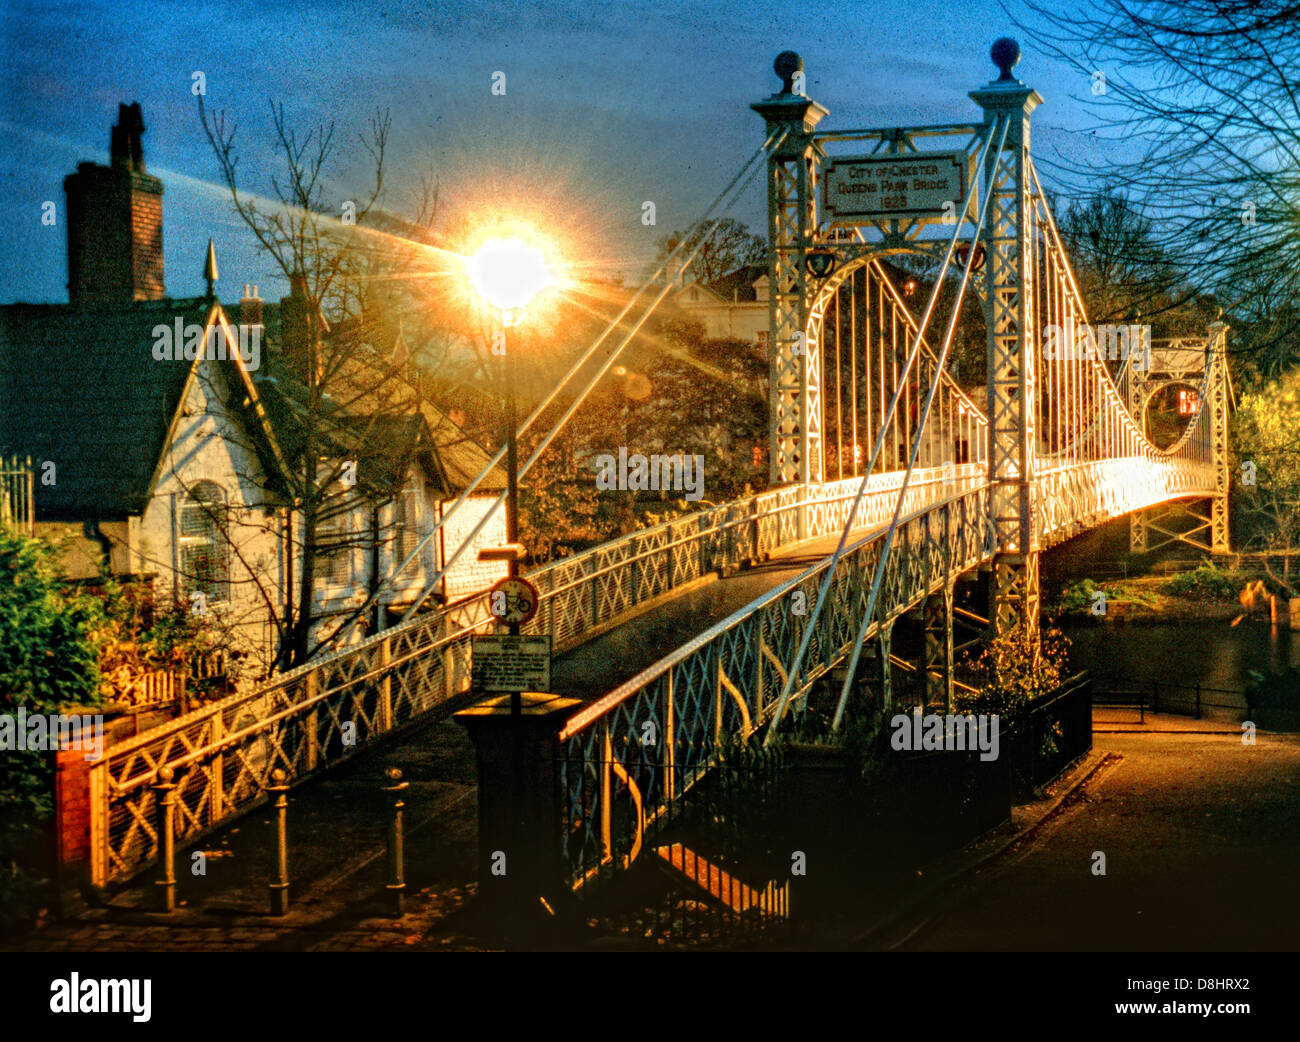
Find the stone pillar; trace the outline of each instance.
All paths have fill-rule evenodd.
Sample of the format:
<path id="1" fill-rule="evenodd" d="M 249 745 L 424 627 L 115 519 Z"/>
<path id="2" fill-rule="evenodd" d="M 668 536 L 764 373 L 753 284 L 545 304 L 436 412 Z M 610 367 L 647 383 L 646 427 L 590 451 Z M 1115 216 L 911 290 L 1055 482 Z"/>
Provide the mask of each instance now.
<path id="1" fill-rule="evenodd" d="M 466 728 L 476 747 L 478 786 L 478 835 L 480 895 L 492 913 L 519 927 L 553 913 L 570 892 L 562 856 L 562 811 L 557 782 L 558 735 L 566 720 L 582 703 L 578 700 L 547 693 L 523 692 L 520 715 L 512 715 L 510 694 L 495 695 L 455 714 L 456 721 Z"/>

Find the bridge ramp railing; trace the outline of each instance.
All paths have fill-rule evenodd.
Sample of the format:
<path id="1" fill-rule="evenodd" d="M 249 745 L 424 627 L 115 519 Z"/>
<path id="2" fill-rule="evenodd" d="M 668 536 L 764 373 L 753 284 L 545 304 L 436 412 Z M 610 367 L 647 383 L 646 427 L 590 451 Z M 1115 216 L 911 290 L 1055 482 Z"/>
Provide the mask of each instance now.
<path id="1" fill-rule="evenodd" d="M 573 716 L 560 733 L 557 779 L 563 853 L 571 885 L 578 890 L 603 873 L 626 868 L 644 853 L 658 826 L 669 818 L 672 807 L 717 761 L 728 743 L 749 737 L 770 719 L 786 678 L 785 665 L 802 639 L 829 560 L 823 560 L 738 611 Z M 981 486 L 919 508 L 901 521 L 887 567 L 877 617 L 867 634 L 905 612 L 957 575 L 989 558 L 986 489 Z M 825 611 L 818 617 L 809 652 L 794 686 L 798 708 L 814 683 L 837 665 L 851 649 L 885 537 L 877 531 L 849 546 L 840 562 Z"/>
<path id="2" fill-rule="evenodd" d="M 279 767 L 295 783 L 352 757 L 397 728 L 412 723 L 471 686 L 471 637 L 495 628 L 484 593 L 370 637 L 363 642 L 276 677 L 256 689 L 205 706 L 110 749 L 89 769 L 91 876 L 96 885 L 125 880 L 147 867 L 159 856 L 155 787 L 161 767 L 171 767 L 177 778 L 176 840 L 189 843 L 265 800 L 271 772 Z M 714 507 L 621 538 L 528 573 L 540 593 L 540 610 L 524 632 L 549 634 L 557 651 L 577 645 L 648 603 L 716 572 L 840 530 L 858 484 L 854 480 L 819 486 L 787 486 Z M 917 506 L 979 481 L 978 466 L 928 472 L 909 494 L 909 502 Z M 887 520 L 901 475 L 875 474 L 855 527 L 862 528 Z"/>

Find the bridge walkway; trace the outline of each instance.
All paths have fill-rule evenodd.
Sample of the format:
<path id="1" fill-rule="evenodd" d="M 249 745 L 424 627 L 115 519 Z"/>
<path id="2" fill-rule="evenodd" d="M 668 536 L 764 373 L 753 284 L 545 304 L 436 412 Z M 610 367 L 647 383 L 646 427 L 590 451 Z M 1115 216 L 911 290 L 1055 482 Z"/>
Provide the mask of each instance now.
<path id="1" fill-rule="evenodd" d="M 458 931 L 455 911 L 475 889 L 477 826 L 476 779 L 474 747 L 452 714 L 475 699 L 465 694 L 440 707 L 429 719 L 366 750 L 336 768 L 313 776 L 291 791 L 289 817 L 292 912 L 281 930 L 247 924 L 267 911 L 266 883 L 272 871 L 273 830 L 270 806 L 262 805 L 177 853 L 181 921 L 191 921 L 211 939 L 211 930 L 222 923 L 235 933 L 226 940 L 235 948 L 276 947 L 284 930 L 293 932 L 302 944 L 302 932 L 336 936 L 340 918 L 371 922 L 376 937 L 400 938 L 400 928 L 383 916 L 379 895 L 385 881 L 384 830 L 390 803 L 381 792 L 386 769 L 399 766 L 410 785 L 406 795 L 407 875 L 411 894 L 423 890 L 439 895 L 441 917 L 448 917 L 448 938 Z M 592 702 L 690 639 L 834 551 L 838 536 L 811 539 L 773 554 L 766 562 L 691 587 L 555 658 L 552 668 L 552 690 Z M 108 909 L 90 911 L 91 921 L 119 921 L 128 933 L 157 900 L 151 871 L 114 896 Z M 207 853 L 206 875 L 196 877 L 191 870 L 195 850 Z M 370 905 L 356 901 L 365 892 L 376 895 Z M 874 530 L 865 527 L 854 534 L 857 539 Z"/>

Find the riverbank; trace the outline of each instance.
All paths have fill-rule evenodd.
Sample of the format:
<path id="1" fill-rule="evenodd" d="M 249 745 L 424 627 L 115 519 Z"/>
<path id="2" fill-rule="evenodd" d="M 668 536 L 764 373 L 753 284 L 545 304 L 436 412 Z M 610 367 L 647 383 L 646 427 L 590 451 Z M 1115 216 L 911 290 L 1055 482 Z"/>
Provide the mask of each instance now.
<path id="1" fill-rule="evenodd" d="M 1193 621 L 1228 622 L 1235 625 L 1247 622 L 1270 623 L 1270 606 L 1267 597 L 1243 597 L 1240 592 L 1229 595 L 1195 591 L 1169 592 L 1170 580 L 1166 575 L 1079 582 L 1067 587 L 1048 609 L 1054 609 L 1061 625 L 1101 625 L 1118 622 L 1156 624 Z M 1279 626 L 1287 627 L 1287 602 L 1279 598 L 1277 608 Z M 1105 595 L 1104 602 L 1097 597 L 1098 592 Z"/>

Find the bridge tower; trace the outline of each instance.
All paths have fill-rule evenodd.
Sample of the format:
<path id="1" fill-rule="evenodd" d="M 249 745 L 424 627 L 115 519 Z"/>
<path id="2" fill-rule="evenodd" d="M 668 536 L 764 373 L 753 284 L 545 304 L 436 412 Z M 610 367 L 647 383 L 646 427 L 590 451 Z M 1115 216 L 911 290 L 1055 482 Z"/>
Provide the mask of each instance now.
<path id="1" fill-rule="evenodd" d="M 768 153 L 769 315 L 769 471 L 772 484 L 821 482 L 824 478 L 822 432 L 821 364 L 819 347 L 806 343 L 805 334 L 811 302 L 805 258 L 817 225 L 815 127 L 829 112 L 803 94 L 803 61 L 797 53 L 786 51 L 777 56 L 773 67 L 783 82 L 782 91 L 750 106 L 765 119 L 769 134 L 784 134 L 779 145 Z"/>
<path id="2" fill-rule="evenodd" d="M 1228 440 L 1229 426 L 1228 379 L 1225 343 L 1228 326 L 1221 322 L 1210 323 L 1207 341 L 1174 340 L 1156 345 L 1144 369 L 1131 368 L 1126 383 L 1126 404 L 1138 427 L 1145 429 L 1147 407 L 1153 395 L 1165 387 L 1182 384 L 1203 385 L 1207 396 L 1204 406 L 1208 411 L 1210 460 L 1215 476 L 1215 493 L 1206 499 L 1177 500 L 1130 514 L 1130 552 L 1147 553 L 1179 541 L 1212 555 L 1230 553 L 1228 493 L 1229 489 L 1229 463 Z"/>
<path id="3" fill-rule="evenodd" d="M 987 249 L 985 307 L 988 353 L 989 474 L 990 537 L 994 544 L 989 619 L 996 634 L 1008 634 L 1019 625 L 1031 648 L 1038 647 L 1040 594 L 1034 472 L 1037 406 L 1035 381 L 1040 321 L 1034 313 L 1033 281 L 1035 264 L 1030 216 L 1030 115 L 1043 98 L 1011 75 L 1021 53 L 1016 41 L 1004 37 L 993 44 L 991 55 L 1001 74 L 998 79 L 969 95 L 983 110 L 989 135 L 1004 117 L 1011 121 L 1002 149 L 987 162 L 985 185 L 993 184 L 982 235 Z"/>

